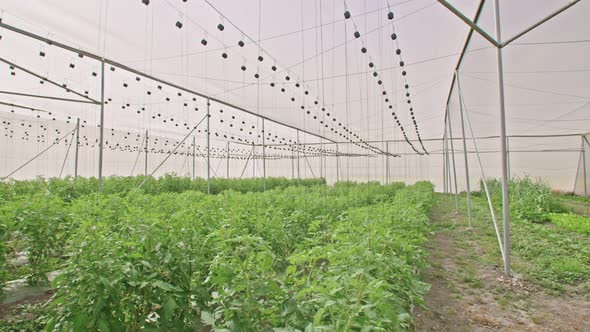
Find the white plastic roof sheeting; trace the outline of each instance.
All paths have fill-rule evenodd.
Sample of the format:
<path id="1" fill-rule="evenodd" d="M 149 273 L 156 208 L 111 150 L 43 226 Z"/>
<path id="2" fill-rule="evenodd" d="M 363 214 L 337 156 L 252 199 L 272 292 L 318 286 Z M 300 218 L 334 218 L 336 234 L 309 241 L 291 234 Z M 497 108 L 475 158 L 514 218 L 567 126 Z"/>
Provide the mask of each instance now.
<path id="1" fill-rule="evenodd" d="M 295 1 L 289 0 L 257 1 L 153 0 L 146 6 L 140 0 L 126 1 L 5 0 L 0 6 L 2 22 L 115 61 L 196 92 L 202 93 L 313 134 L 298 133 L 301 145 L 299 162 L 290 148 L 283 150 L 267 147 L 265 154 L 277 157 L 266 162 L 267 176 L 307 176 L 356 180 L 432 180 L 442 190 L 442 141 L 429 139 L 443 137 L 446 103 L 454 72 L 469 27 L 434 0 L 376 1 L 361 0 Z M 579 134 L 590 131 L 590 27 L 585 19 L 590 12 L 588 0 L 580 2 L 504 48 L 507 135 Z M 107 65 L 105 76 L 105 174 L 141 174 L 143 157 L 138 157 L 149 131 L 151 152 L 150 170 L 204 117 L 207 100 L 148 79 Z M 99 107 L 95 105 L 0 94 L 0 102 L 36 108 L 45 112 L 0 105 L 3 124 L 1 150 L 4 174 L 17 167 L 73 128 L 76 118 L 82 119 L 80 175 L 91 176 L 96 174 Z M 0 57 L 99 101 L 100 97 L 100 62 L 0 28 Z M 500 135 L 496 49 L 475 32 L 459 69 L 462 95 L 476 137 Z M 262 144 L 262 120 L 213 101 L 210 110 L 211 147 L 217 149 L 211 167 L 217 177 L 226 175 L 227 140 L 231 142 L 230 176 L 261 176 L 262 160 L 243 166 L 250 153 L 261 158 L 261 146 L 253 150 L 248 144 Z M 546 177 L 556 188 L 572 190 L 580 152 L 580 137 L 543 138 L 515 138 L 510 141 L 512 173 Z M 502 39 L 507 40 L 569 2 L 564 0 L 500 1 Z M 5 64 L 0 68 L 0 90 L 84 100 L 78 96 Z M 39 175 L 59 176 L 70 137 L 13 176 L 22 178 Z M 191 174 L 191 157 L 182 154 L 192 151 L 190 136 L 157 173 Z M 498 139 L 477 140 L 488 176 L 499 176 Z M 295 144 L 298 131 L 265 120 L 266 144 Z M 420 135 L 430 155 L 416 155 L 404 140 L 391 112 L 395 113 L 416 149 L 422 152 L 410 114 L 412 106 Z M 485 3 L 478 24 L 494 37 L 493 0 Z M 449 108 L 455 138 L 461 136 L 456 84 Z M 468 17 L 473 18 L 480 1 L 450 1 Z M 196 149 L 202 152 L 206 144 L 204 122 L 194 133 Z M 373 151 L 343 142 L 358 139 L 345 131 L 344 127 L 373 145 Z M 475 154 L 470 154 L 470 174 L 480 176 Z M 336 146 L 312 133 L 340 143 L 337 149 L 349 157 L 333 158 Z M 400 158 L 373 155 L 376 149 L 402 154 Z M 206 164 L 199 154 L 195 162 L 202 177 Z M 73 173 L 71 153 L 62 175 Z M 458 174 L 462 174 L 461 155 L 456 155 Z M 462 153 L 461 141 L 455 140 L 456 153 Z M 538 152 L 528 150 L 562 150 L 566 152 Z M 388 11 L 395 13 L 393 21 L 387 18 Z M 344 19 L 346 9 L 352 18 Z M 384 140 L 401 140 L 384 144 Z"/>

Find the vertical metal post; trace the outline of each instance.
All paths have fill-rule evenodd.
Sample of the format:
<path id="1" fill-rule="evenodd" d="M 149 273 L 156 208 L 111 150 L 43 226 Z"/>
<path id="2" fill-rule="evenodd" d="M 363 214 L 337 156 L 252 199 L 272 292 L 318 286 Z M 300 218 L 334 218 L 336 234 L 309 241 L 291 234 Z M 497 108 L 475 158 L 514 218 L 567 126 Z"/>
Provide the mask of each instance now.
<path id="1" fill-rule="evenodd" d="M 299 135 L 299 130 L 297 130 L 297 148 L 298 146 L 297 153 L 297 175 L 298 181 L 300 178 L 300 152 Z"/>
<path id="2" fill-rule="evenodd" d="M 509 181 L 511 177 L 511 173 L 510 168 L 511 170 L 510 163 L 510 154 L 509 140 L 509 136 L 507 136 L 506 139 L 506 160 L 508 172 L 507 173 L 508 179 Z"/>
<path id="3" fill-rule="evenodd" d="M 192 179 L 195 180 L 196 176 L 195 171 L 196 173 L 196 140 L 195 136 L 193 136 L 192 147 Z"/>
<path id="4" fill-rule="evenodd" d="M 79 134 L 80 124 L 80 120 L 81 119 L 77 118 L 76 125 L 75 143 L 75 147 L 74 172 L 74 179 L 77 179 L 78 173 L 78 169 L 79 149 Z"/>
<path id="5" fill-rule="evenodd" d="M 210 101 L 208 97 L 207 100 L 207 123 L 206 121 L 207 129 L 207 192 L 209 195 L 211 191 L 210 174 L 210 125 Z"/>
<path id="6" fill-rule="evenodd" d="M 449 137 L 447 136 L 447 145 L 446 149 L 447 159 L 447 190 L 449 194 L 449 201 L 452 201 L 453 197 L 453 178 L 451 175 L 451 159 L 449 145 Z M 447 130 L 449 125 L 447 121 Z"/>
<path id="7" fill-rule="evenodd" d="M 146 130 L 145 135 L 145 153 L 144 170 L 144 174 L 147 179 L 148 173 L 148 157 L 149 145 L 149 141 L 148 130 Z"/>
<path id="8" fill-rule="evenodd" d="M 101 61 L 101 99 L 100 116 L 99 141 L 99 147 L 98 170 L 98 193 L 102 193 L 102 187 L 103 165 L 103 145 L 104 123 L 104 94 L 105 72 L 105 63 L 103 58 Z"/>
<path id="9" fill-rule="evenodd" d="M 456 167 L 454 149 L 452 130 L 451 110 L 449 108 L 447 115 L 448 115 L 449 137 L 451 149 L 451 156 L 454 182 L 455 196 L 455 203 L 456 211 L 458 211 L 458 189 L 457 180 Z"/>
<path id="10" fill-rule="evenodd" d="M 252 178 L 255 178 L 256 176 L 256 171 L 255 173 L 256 167 L 256 151 L 254 141 L 252 144 Z"/>
<path id="11" fill-rule="evenodd" d="M 335 182 L 339 182 L 340 172 L 339 161 L 339 146 L 337 142 L 336 145 L 336 169 L 337 181 Z"/>
<path id="12" fill-rule="evenodd" d="M 226 164 L 227 162 L 226 169 L 226 178 L 229 179 L 230 175 L 230 141 L 227 141 L 227 147 Z"/>
<path id="13" fill-rule="evenodd" d="M 582 135 L 582 153 L 583 169 L 583 173 L 584 181 L 583 179 L 584 185 L 584 195 L 587 196 L 588 196 L 588 192 L 587 175 L 586 166 L 585 147 L 584 138 Z"/>
<path id="14" fill-rule="evenodd" d="M 262 129 L 263 133 L 262 138 L 262 150 L 263 168 L 263 191 L 266 191 L 266 169 L 265 150 L 265 122 L 263 117 L 262 122 Z"/>
<path id="15" fill-rule="evenodd" d="M 322 153 L 319 157 L 320 165 L 320 178 L 323 178 L 323 158 Z M 321 151 L 323 151 L 324 146 L 321 144 L 320 147 Z M 324 143 L 323 142 L 323 141 L 324 140 L 320 139 L 320 143 Z"/>
<path id="16" fill-rule="evenodd" d="M 292 144 L 291 147 L 291 165 L 292 181 L 294 178 L 294 161 L 295 159 L 294 154 L 294 150 Z"/>
<path id="17" fill-rule="evenodd" d="M 466 137 L 463 112 L 464 112 L 462 95 L 460 81 L 459 76 L 456 70 L 455 75 L 457 83 L 457 88 L 459 97 L 460 115 L 461 122 L 462 136 L 464 156 L 466 183 L 467 209 L 468 207 L 468 224 L 471 228 L 471 222 L 472 218 L 471 211 L 471 204 L 470 181 L 469 174 L 468 153 L 466 143 Z"/>
<path id="18" fill-rule="evenodd" d="M 386 178 L 386 184 L 389 184 L 390 181 L 389 176 L 389 148 L 388 141 L 386 141 L 385 143 L 386 157 L 385 155 L 386 161 L 386 168 L 385 172 Z"/>
<path id="19" fill-rule="evenodd" d="M 445 122 L 444 120 L 445 126 L 442 141 L 442 156 L 443 184 L 443 193 L 447 193 L 447 188 L 446 167 L 446 156 L 447 158 L 446 149 L 446 137 L 447 133 L 446 116 L 445 117 Z"/>
<path id="20" fill-rule="evenodd" d="M 509 208 L 508 175 L 506 136 L 505 102 L 504 89 L 504 78 L 503 67 L 502 48 L 497 47 L 498 84 L 499 86 L 500 112 L 500 121 L 501 151 L 502 173 L 502 198 L 504 247 L 504 272 L 505 276 L 510 277 L 510 252 L 509 229 Z M 494 0 L 494 11 L 496 34 L 497 43 L 501 44 L 501 36 L 500 15 L 499 0 Z"/>

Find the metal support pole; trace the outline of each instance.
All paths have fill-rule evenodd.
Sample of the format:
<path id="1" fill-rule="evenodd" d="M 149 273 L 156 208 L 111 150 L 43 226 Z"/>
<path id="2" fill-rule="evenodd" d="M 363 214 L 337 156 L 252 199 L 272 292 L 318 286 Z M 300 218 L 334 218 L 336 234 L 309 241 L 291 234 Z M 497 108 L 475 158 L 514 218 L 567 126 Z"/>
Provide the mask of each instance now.
<path id="1" fill-rule="evenodd" d="M 155 168 L 141 183 L 138 187 L 139 190 L 146 182 L 147 182 L 148 178 L 153 176 L 159 169 L 176 151 L 188 138 L 197 128 L 205 119 L 207 116 L 201 119 L 193 128 L 193 129 L 189 131 L 187 135 L 177 144 L 174 147 L 166 156 Z"/>
<path id="2" fill-rule="evenodd" d="M 297 130 L 297 136 L 296 134 L 297 144 L 297 175 L 298 181 L 300 178 L 300 152 L 299 135 L 299 130 Z"/>
<path id="3" fill-rule="evenodd" d="M 193 136 L 192 147 L 192 179 L 195 180 L 196 178 L 196 140 L 195 136 Z"/>
<path id="4" fill-rule="evenodd" d="M 584 195 L 587 196 L 588 196 L 588 189 L 587 178 L 586 163 L 585 150 L 584 137 L 582 137 L 582 158 L 583 164 L 584 190 Z"/>
<path id="5" fill-rule="evenodd" d="M 230 175 L 230 141 L 227 141 L 227 147 L 226 164 L 227 162 L 226 169 L 226 178 L 229 179 Z"/>
<path id="6" fill-rule="evenodd" d="M 294 161 L 295 159 L 294 154 L 294 150 L 292 145 L 291 148 L 291 159 L 292 181 L 294 178 Z"/>
<path id="7" fill-rule="evenodd" d="M 319 169 L 320 167 L 320 178 L 324 177 L 323 176 L 323 157 L 321 154 L 319 157 L 320 164 Z M 320 148 L 323 152 L 324 148 L 323 150 L 323 145 L 320 145 Z M 322 142 L 320 138 L 320 143 Z"/>
<path id="8" fill-rule="evenodd" d="M 71 46 L 33 33 L 7 24 L 1 21 L 0 22 L 0 27 L 14 32 L 40 41 L 51 45 L 55 47 L 62 48 L 75 54 L 79 54 L 103 62 L 131 73 L 185 92 L 193 94 L 202 98 L 206 98 L 218 103 L 259 118 L 264 118 L 268 121 L 293 129 L 296 129 L 315 137 L 322 138 L 330 142 L 335 142 L 335 141 L 304 129 L 300 129 L 292 125 L 260 115 L 255 112 L 216 98 L 208 96 L 203 93 L 201 93 L 159 78 L 120 63 L 80 49 L 78 46 Z M 90 100 L 92 100 L 83 94 L 75 93 L 80 96 Z M 58 87 L 62 87 L 60 83 Z M 75 92 L 70 89 L 73 93 Z"/>
<path id="9" fill-rule="evenodd" d="M 452 201 L 453 196 L 452 181 L 453 181 L 451 173 L 451 162 L 449 144 L 449 138 L 447 137 L 446 161 L 447 177 L 447 185 L 449 196 L 449 201 Z"/>
<path id="10" fill-rule="evenodd" d="M 262 121 L 262 133 L 263 131 L 262 140 L 262 149 L 263 169 L 263 191 L 266 191 L 266 172 L 265 145 L 265 135 L 266 137 L 265 128 L 265 122 L 263 118 Z"/>
<path id="11" fill-rule="evenodd" d="M 385 155 L 386 161 L 386 173 L 385 171 L 386 179 L 386 184 L 389 184 L 390 180 L 389 175 L 389 152 L 388 143 L 390 143 L 386 141 L 385 144 L 386 144 L 385 148 L 386 152 L 386 157 Z"/>
<path id="12" fill-rule="evenodd" d="M 463 114 L 464 110 L 463 105 L 464 107 L 461 88 L 460 79 L 457 70 L 455 73 L 456 77 L 458 93 L 459 97 L 460 115 L 461 122 L 462 136 L 464 156 L 466 183 L 467 209 L 468 207 L 468 224 L 471 228 L 472 213 L 471 215 L 471 201 L 470 184 L 469 171 L 468 154 L 466 143 L 466 135 L 465 131 L 464 118 Z"/>
<path id="13" fill-rule="evenodd" d="M 146 178 L 148 175 L 148 157 L 149 145 L 149 141 L 148 130 L 146 130 L 145 137 L 145 153 L 144 170 L 144 174 Z"/>
<path id="14" fill-rule="evenodd" d="M 500 110 L 500 125 L 501 147 L 502 177 L 502 198 L 504 247 L 504 273 L 506 277 L 510 277 L 511 273 L 510 268 L 510 252 L 509 229 L 509 202 L 508 179 L 508 172 L 506 138 L 505 100 L 504 91 L 504 78 L 503 67 L 502 48 L 497 47 L 497 54 L 498 78 L 499 88 Z M 500 15 L 499 0 L 494 0 L 494 11 L 496 34 L 496 38 L 501 45 L 501 36 Z"/>
<path id="15" fill-rule="evenodd" d="M 75 143 L 74 164 L 74 179 L 77 179 L 78 174 L 78 170 L 79 150 L 79 134 L 80 124 L 80 120 L 81 119 L 77 118 L 76 125 Z"/>
<path id="16" fill-rule="evenodd" d="M 20 96 L 35 98 L 46 99 L 61 101 L 68 102 L 80 103 L 93 104 L 98 105 L 98 103 L 92 100 L 80 100 L 50 96 L 31 94 L 8 91 L 1 90 L 0 94 L 4 94 Z"/>
<path id="17" fill-rule="evenodd" d="M 339 146 L 337 142 L 336 145 L 336 169 L 337 181 L 335 182 L 339 182 L 340 172 L 339 161 Z"/>
<path id="18" fill-rule="evenodd" d="M 240 178 L 242 178 L 247 168 L 248 164 L 249 161 L 252 156 L 252 155 L 254 151 L 254 146 L 252 143 L 252 149 L 251 149 L 249 154 L 246 160 L 246 162 L 242 171 L 240 175 Z"/>
<path id="19" fill-rule="evenodd" d="M 104 124 L 104 96 L 105 70 L 105 63 L 103 58 L 101 61 L 101 88 L 100 111 L 99 146 L 98 171 L 98 193 L 102 193 L 102 187 L 103 165 L 103 152 L 104 148 L 103 144 Z"/>
<path id="20" fill-rule="evenodd" d="M 256 176 L 256 148 L 254 143 L 252 143 L 252 178 L 255 178 Z"/>
<path id="21" fill-rule="evenodd" d="M 491 198 L 487 184 L 487 180 L 485 174 L 481 160 L 480 154 L 477 145 L 476 140 L 466 106 L 463 111 L 468 124 L 472 139 L 474 148 L 479 166 L 481 174 L 482 181 L 491 216 L 499 247 L 500 252 L 503 258 L 504 256 L 504 252 L 501 238 Z"/>
<path id="22" fill-rule="evenodd" d="M 446 150 L 447 140 L 446 135 L 447 137 L 447 129 L 446 116 L 444 122 L 445 126 L 442 141 L 442 160 L 443 166 L 442 164 L 443 176 L 443 193 L 447 193 L 447 173 L 446 175 L 447 169 L 446 170 L 447 159 L 446 161 L 447 155 Z"/>
<path id="23" fill-rule="evenodd" d="M 75 140 L 76 128 L 75 128 L 71 131 L 72 135 L 72 136 L 68 145 L 64 158 L 60 171 L 58 177 L 61 178 L 61 176 L 65 167 L 69 153 L 70 150 L 72 145 Z"/>
<path id="24" fill-rule="evenodd" d="M 449 135 L 451 150 L 451 155 L 453 174 L 454 181 L 455 197 L 455 203 L 456 211 L 458 211 L 458 188 L 457 181 L 456 164 L 455 160 L 454 147 L 452 129 L 451 110 L 449 109 L 447 114 L 448 116 Z"/>
<path id="25" fill-rule="evenodd" d="M 211 171 L 210 164 L 210 101 L 208 97 L 207 99 L 207 123 L 206 121 L 207 129 L 207 181 L 207 192 L 209 195 L 211 191 L 210 174 L 210 169 Z"/>
<path id="26" fill-rule="evenodd" d="M 510 180 L 511 176 L 510 157 L 510 153 L 509 138 L 507 135 L 506 140 L 506 160 L 508 172 L 507 171 L 508 180 Z"/>
<path id="27" fill-rule="evenodd" d="M 258 166 L 256 164 L 256 156 L 257 150 L 255 145 L 253 143 L 253 147 L 252 164 L 252 178 L 256 178 L 256 168 L 260 166 Z"/>
<path id="28" fill-rule="evenodd" d="M 55 146 L 60 142 L 70 135 L 72 135 L 73 134 L 75 129 L 71 131 L 70 131 L 66 134 L 51 144 L 46 148 L 17 168 L 4 177 L 0 177 L 0 181 L 8 178 L 29 164 L 54 146 Z"/>
<path id="29" fill-rule="evenodd" d="M 448 9 L 454 14 L 462 20 L 474 30 L 480 34 L 483 38 L 487 40 L 495 46 L 500 48 L 501 42 L 497 41 L 475 23 L 468 18 L 457 9 L 451 5 L 451 4 L 444 0 L 438 0 L 439 4 L 440 3 Z"/>

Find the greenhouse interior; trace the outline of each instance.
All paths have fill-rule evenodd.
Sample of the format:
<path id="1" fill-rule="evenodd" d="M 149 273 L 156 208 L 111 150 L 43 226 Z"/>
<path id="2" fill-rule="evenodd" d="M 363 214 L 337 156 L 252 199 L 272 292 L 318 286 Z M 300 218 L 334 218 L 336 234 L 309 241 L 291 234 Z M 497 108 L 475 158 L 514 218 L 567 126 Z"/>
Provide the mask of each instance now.
<path id="1" fill-rule="evenodd" d="M 0 331 L 587 331 L 590 320 L 590 47 L 590 1 L 578 0 L 230 0 L 78 0 L 5 0 L 0 3 L 0 240 Z"/>

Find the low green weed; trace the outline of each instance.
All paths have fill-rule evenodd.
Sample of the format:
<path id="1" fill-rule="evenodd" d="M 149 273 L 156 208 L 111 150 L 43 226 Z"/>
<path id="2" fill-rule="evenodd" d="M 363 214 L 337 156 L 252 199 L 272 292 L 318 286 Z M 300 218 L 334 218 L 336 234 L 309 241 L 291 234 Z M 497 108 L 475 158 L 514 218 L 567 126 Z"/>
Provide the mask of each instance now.
<path id="1" fill-rule="evenodd" d="M 558 226 L 575 232 L 581 234 L 586 235 L 590 235 L 590 218 L 582 216 L 576 214 L 566 213 L 549 213 L 548 216 L 552 223 Z"/>

